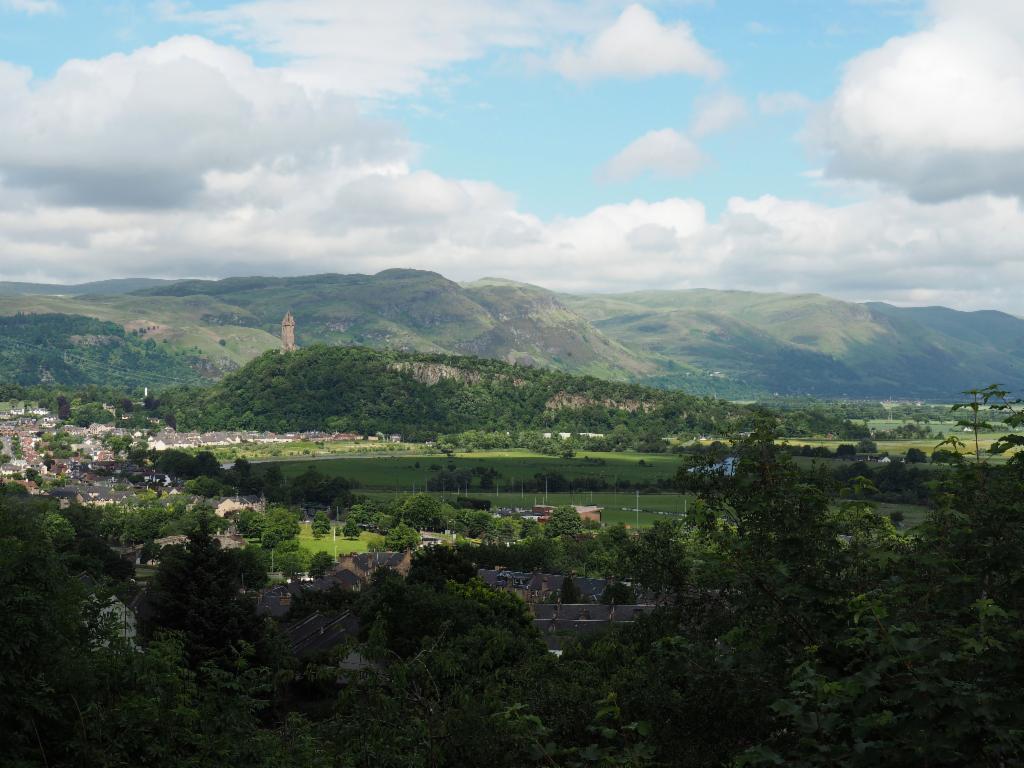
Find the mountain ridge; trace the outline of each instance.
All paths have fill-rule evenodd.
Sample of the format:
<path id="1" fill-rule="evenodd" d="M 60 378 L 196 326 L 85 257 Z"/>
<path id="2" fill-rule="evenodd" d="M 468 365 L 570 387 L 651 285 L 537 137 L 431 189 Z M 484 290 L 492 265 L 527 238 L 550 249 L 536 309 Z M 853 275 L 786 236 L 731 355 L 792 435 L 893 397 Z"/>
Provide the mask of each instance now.
<path id="1" fill-rule="evenodd" d="M 393 268 L 373 275 L 326 274 L 291 277 L 237 277 L 220 280 L 127 280 L 84 284 L 93 293 L 46 295 L 37 284 L 0 284 L 0 315 L 62 312 L 111 322 L 201 360 L 204 365 L 225 374 L 279 344 L 280 318 L 289 310 L 296 316 L 298 345 L 362 346 L 410 352 L 467 355 L 725 397 L 745 397 L 769 394 L 864 398 L 897 396 L 924 399 L 950 398 L 963 389 L 995 382 L 1017 389 L 1024 386 L 1024 320 L 992 309 L 967 312 L 941 307 L 899 307 L 881 302 L 853 303 L 814 293 L 789 294 L 703 289 L 635 291 L 617 294 L 564 294 L 519 281 L 489 277 L 460 284 L 434 272 Z"/>

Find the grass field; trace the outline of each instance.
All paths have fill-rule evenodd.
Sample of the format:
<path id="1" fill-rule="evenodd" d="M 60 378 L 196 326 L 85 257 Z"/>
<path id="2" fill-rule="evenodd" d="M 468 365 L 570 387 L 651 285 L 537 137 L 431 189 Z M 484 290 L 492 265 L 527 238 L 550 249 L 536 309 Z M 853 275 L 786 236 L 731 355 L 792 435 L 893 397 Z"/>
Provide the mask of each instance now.
<path id="1" fill-rule="evenodd" d="M 902 513 L 904 517 L 901 526 L 904 530 L 915 527 L 923 522 L 928 512 L 928 508 L 920 506 L 907 504 L 899 504 L 879 503 L 876 508 L 876 512 L 881 515 L 888 516 L 892 513 L 897 511 Z"/>
<path id="2" fill-rule="evenodd" d="M 658 479 L 674 477 L 681 463 L 680 456 L 669 454 L 609 453 L 591 453 L 568 459 L 524 451 L 492 451 L 456 455 L 450 459 L 441 454 L 427 454 L 411 456 L 374 456 L 356 455 L 306 462 L 301 459 L 279 463 L 286 477 L 298 475 L 312 465 L 322 473 L 358 481 L 362 490 L 376 490 L 398 492 L 423 491 L 429 477 L 443 469 L 470 470 L 476 467 L 494 468 L 499 473 L 497 490 L 509 493 L 520 487 L 520 482 L 538 476 L 559 474 L 568 479 L 595 477 L 604 478 L 610 485 L 621 479 L 636 483 L 655 483 Z"/>
<path id="3" fill-rule="evenodd" d="M 329 534 L 319 539 L 313 538 L 310 524 L 302 524 L 298 539 L 301 546 L 312 554 L 321 551 L 327 552 L 333 555 L 341 555 L 368 551 L 373 544 L 382 545 L 385 538 L 378 534 L 363 531 L 358 539 L 352 540 L 344 538 L 339 526 L 335 539 Z"/>
<path id="4" fill-rule="evenodd" d="M 934 437 L 926 439 L 916 440 L 875 441 L 879 452 L 887 452 L 893 457 L 900 457 L 905 455 L 910 448 L 917 448 L 923 451 L 926 455 L 930 456 L 942 440 Z M 824 446 L 834 451 L 839 444 L 856 444 L 856 440 L 825 440 L 794 437 L 783 439 L 791 445 L 800 446 L 806 445 L 814 447 Z M 1004 432 L 979 433 L 979 446 L 984 457 L 997 462 L 1005 460 L 1005 457 L 991 455 L 986 453 L 993 443 L 1002 436 Z M 974 449 L 974 435 L 969 433 L 955 432 L 956 436 L 965 444 L 965 450 L 972 456 Z M 946 435 L 953 434 L 947 431 Z"/>
<path id="5" fill-rule="evenodd" d="M 242 443 L 230 446 L 218 446 L 209 448 L 219 461 L 231 463 L 238 458 L 259 462 L 281 460 L 318 459 L 348 455 L 364 456 L 371 455 L 388 455 L 406 453 L 425 453 L 423 445 L 404 443 L 397 444 L 379 442 L 295 441 L 287 443 Z"/>
<path id="6" fill-rule="evenodd" d="M 423 491 L 428 476 L 452 465 L 457 469 L 494 468 L 500 473 L 498 488 L 488 493 L 471 487 L 469 497 L 490 500 L 494 507 L 526 507 L 545 503 L 545 493 L 514 490 L 518 479 L 557 473 L 569 479 L 584 477 L 604 477 L 611 483 L 616 479 L 655 482 L 658 478 L 672 478 L 681 464 L 680 456 L 671 454 L 593 453 L 568 459 L 521 451 L 499 451 L 457 455 L 450 459 L 442 455 L 398 456 L 394 455 L 338 457 L 313 461 L 281 461 L 279 465 L 286 476 L 294 476 L 313 466 L 324 473 L 360 482 L 359 493 L 381 500 Z M 548 493 L 546 503 L 551 505 L 574 504 L 592 504 L 603 507 L 603 523 L 645 527 L 660 519 L 683 515 L 693 506 L 693 497 L 676 493 L 660 493 L 606 492 L 579 491 L 572 493 Z M 880 504 L 878 513 L 887 515 L 898 509 L 905 514 L 904 528 L 912 527 L 922 520 L 925 509 L 908 505 Z M 335 551 L 330 535 L 320 540 L 313 539 L 308 525 L 304 525 L 300 537 L 301 544 L 310 551 Z M 367 550 L 375 535 L 364 533 L 358 542 L 337 538 L 338 554 Z M 452 503 L 457 497 L 453 491 L 431 493 Z M 838 460 L 797 458 L 798 464 Z M 939 465 L 924 464 L 925 468 Z"/>
<path id="7" fill-rule="evenodd" d="M 548 504 L 556 506 L 568 504 L 595 505 L 604 507 L 603 521 L 608 524 L 624 523 L 629 526 L 635 526 L 638 518 L 641 527 L 648 526 L 655 520 L 684 514 L 692 505 L 694 499 L 678 494 L 641 494 L 639 498 L 639 515 L 635 512 L 636 495 L 627 493 L 589 493 L 584 494 L 548 493 Z M 502 493 L 497 495 L 490 493 L 471 492 L 470 497 L 491 500 L 494 507 L 530 507 L 535 503 L 544 504 L 543 494 Z M 386 499 L 395 498 L 395 492 L 371 491 L 364 494 L 371 498 Z M 454 503 L 456 497 L 452 494 L 432 493 L 437 497 Z"/>

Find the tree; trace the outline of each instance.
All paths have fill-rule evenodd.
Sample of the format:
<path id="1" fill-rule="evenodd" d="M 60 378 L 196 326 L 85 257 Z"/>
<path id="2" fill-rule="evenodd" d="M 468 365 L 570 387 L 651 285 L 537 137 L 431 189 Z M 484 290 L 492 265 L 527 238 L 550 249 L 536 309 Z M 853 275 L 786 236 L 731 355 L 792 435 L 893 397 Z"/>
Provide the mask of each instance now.
<path id="1" fill-rule="evenodd" d="M 190 665 L 195 667 L 212 660 L 229 664 L 243 643 L 256 644 L 263 639 L 262 621 L 255 615 L 253 602 L 239 597 L 241 573 L 233 556 L 219 547 L 211 535 L 214 522 L 210 513 L 200 513 L 185 546 L 164 547 L 161 557 L 161 564 L 149 590 L 149 603 L 153 614 L 144 627 L 150 636 L 159 630 L 174 630 L 182 633 Z"/>
<path id="2" fill-rule="evenodd" d="M 388 551 L 403 551 L 416 548 L 419 544 L 420 539 L 419 534 L 415 529 L 402 522 L 389 530 L 385 538 L 385 546 Z"/>
<path id="3" fill-rule="evenodd" d="M 878 452 L 878 445 L 872 440 L 865 438 L 857 442 L 857 452 L 863 454 L 870 454 Z"/>
<path id="4" fill-rule="evenodd" d="M 335 562 L 333 556 L 329 553 L 321 551 L 313 554 L 310 560 L 309 569 L 309 575 L 314 578 L 323 577 Z"/>
<path id="5" fill-rule="evenodd" d="M 928 458 L 924 451 L 918 448 L 913 447 L 908 449 L 905 457 L 906 463 L 927 463 Z"/>
<path id="6" fill-rule="evenodd" d="M 541 526 L 535 519 L 522 520 L 522 523 L 520 533 L 521 538 L 526 539 L 532 538 L 542 534 Z"/>
<path id="7" fill-rule="evenodd" d="M 239 511 L 235 519 L 235 522 L 238 532 L 247 537 L 260 538 L 266 521 L 266 514 L 251 508 L 246 507 Z"/>
<path id="8" fill-rule="evenodd" d="M 545 527 L 545 534 L 550 538 L 571 537 L 580 535 L 583 531 L 582 520 L 574 507 L 566 505 L 557 507 L 552 511 Z"/>
<path id="9" fill-rule="evenodd" d="M 88 628 L 82 620 L 83 587 L 67 573 L 62 556 L 55 552 L 46 529 L 45 520 L 30 503 L 0 494 L 0 577 L 3 581 L 5 631 L 0 631 L 0 655 L 9 661 L 0 667 L 0 736 L 6 765 L 41 765 L 39 743 L 59 743 L 66 726 L 76 715 L 74 697 L 88 697 L 89 664 L 92 656 Z M 66 757 L 62 764 L 72 765 L 75 759 Z M 56 750 L 50 748 L 51 761 Z"/>
<path id="10" fill-rule="evenodd" d="M 401 521 L 414 528 L 419 529 L 435 530 L 443 527 L 445 522 L 442 503 L 435 497 L 428 494 L 423 493 L 410 496 L 401 507 Z"/>
<path id="11" fill-rule="evenodd" d="M 291 540 L 298 536 L 300 532 L 297 513 L 293 512 L 285 507 L 276 506 L 270 508 L 266 514 L 260 536 L 263 549 L 277 549 L 280 544 Z"/>
<path id="12" fill-rule="evenodd" d="M 606 587 L 601 597 L 602 604 L 620 605 L 636 603 L 636 597 L 635 592 L 632 587 L 622 582 L 611 582 Z"/>
<path id="13" fill-rule="evenodd" d="M 856 455 L 857 451 L 857 447 L 852 444 L 845 443 L 837 446 L 835 452 L 837 457 L 851 457 Z"/>
<path id="14" fill-rule="evenodd" d="M 309 571 L 311 560 L 311 554 L 300 545 L 298 541 L 293 539 L 280 543 L 273 552 L 273 561 L 275 568 L 289 578 L 291 579 Z"/>
<path id="15" fill-rule="evenodd" d="M 571 574 L 567 574 L 563 579 L 560 591 L 560 602 L 567 604 L 573 604 L 581 602 L 581 593 Z"/>
<path id="16" fill-rule="evenodd" d="M 319 539 L 328 534 L 331 529 L 331 524 L 325 512 L 319 510 L 315 515 L 311 525 L 311 531 L 314 538 Z"/>
<path id="17" fill-rule="evenodd" d="M 466 583 L 476 575 L 476 571 L 471 561 L 454 548 L 446 546 L 434 546 L 421 549 L 414 554 L 407 580 L 410 584 L 422 583 L 431 585 L 436 589 L 442 589 L 447 582 Z"/>
<path id="18" fill-rule="evenodd" d="M 202 476 L 186 481 L 185 488 L 190 493 L 208 498 L 223 496 L 227 490 L 223 484 L 215 478 L 206 476 Z"/>
<path id="19" fill-rule="evenodd" d="M 48 540 L 53 544 L 54 548 L 60 550 L 65 549 L 73 542 L 76 533 L 75 529 L 66 517 L 56 512 L 48 512 L 44 518 L 43 529 Z"/>
<path id="20" fill-rule="evenodd" d="M 343 527 L 343 534 L 346 539 L 357 539 L 360 534 L 360 529 L 354 518 L 350 515 L 346 520 Z"/>
<path id="21" fill-rule="evenodd" d="M 259 589 L 267 584 L 270 561 L 270 553 L 258 547 L 244 547 L 238 549 L 228 550 L 243 586 L 246 590 Z"/>

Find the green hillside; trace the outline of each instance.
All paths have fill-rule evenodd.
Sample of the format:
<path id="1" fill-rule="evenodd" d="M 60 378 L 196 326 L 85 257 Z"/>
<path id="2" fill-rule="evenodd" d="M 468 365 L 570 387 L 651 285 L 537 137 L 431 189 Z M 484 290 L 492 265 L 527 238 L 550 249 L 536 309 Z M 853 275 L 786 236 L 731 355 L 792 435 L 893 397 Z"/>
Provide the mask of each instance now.
<path id="1" fill-rule="evenodd" d="M 239 367 L 263 352 L 281 346 L 278 337 L 256 327 L 258 319 L 241 308 L 229 305 L 207 296 L 163 297 L 158 299 L 135 294 L 116 296 L 69 297 L 36 295 L 0 296 L 0 315 L 62 313 L 86 316 L 116 324 L 164 347 L 169 351 L 200 359 L 207 374 L 216 377 Z"/>
<path id="2" fill-rule="evenodd" d="M 365 348 L 314 346 L 293 352 L 265 354 L 210 388 L 171 391 L 161 397 L 163 412 L 172 414 L 180 429 L 209 429 L 332 430 L 396 433 L 419 439 L 471 430 L 497 431 L 543 428 L 559 431 L 610 432 L 622 424 L 635 433 L 651 431 L 660 435 L 722 430 L 753 413 L 741 406 L 685 394 L 471 357 L 411 354 Z"/>
<path id="3" fill-rule="evenodd" d="M 560 296 L 564 303 L 592 321 L 604 334 L 662 366 L 665 372 L 651 380 L 667 386 L 687 386 L 689 372 L 673 372 L 673 366 L 690 366 L 710 373 L 726 384 L 785 394 L 811 394 L 823 396 L 947 398 L 966 388 L 997 382 L 1018 390 L 1024 387 L 1024 320 L 999 312 L 960 312 L 944 308 L 899 308 L 879 303 L 857 304 L 812 294 L 794 295 L 723 291 L 694 290 L 690 291 L 651 291 L 616 295 Z"/>
<path id="4" fill-rule="evenodd" d="M 297 317 L 297 341 L 300 346 L 312 344 L 359 345 L 408 351 L 468 354 L 620 379 L 642 375 L 654 369 L 635 355 L 605 337 L 580 316 L 565 307 L 552 292 L 532 286 L 491 282 L 462 286 L 434 273 L 412 270 L 389 270 L 373 275 L 323 275 L 289 278 L 235 278 L 218 281 L 185 281 L 143 292 L 153 298 L 207 296 L 240 308 L 255 318 L 256 327 L 277 334 L 282 316 L 290 309 Z"/>
<path id="5" fill-rule="evenodd" d="M 0 384 L 34 385 L 40 383 L 76 386 L 94 383 L 125 387 L 164 387 L 178 383 L 200 381 L 202 366 L 199 359 L 170 353 L 166 348 L 150 340 L 143 340 L 114 323 L 100 321 L 86 317 L 58 314 L 0 316 Z"/>
<path id="6" fill-rule="evenodd" d="M 475 356 L 739 400 L 771 394 L 831 397 L 949 399 L 965 388 L 996 382 L 1024 390 L 1024 320 L 1000 312 L 960 312 L 940 307 L 900 308 L 878 303 L 856 304 L 813 294 L 798 295 L 706 290 L 660 291 L 574 296 L 508 280 L 490 279 L 460 285 L 435 273 L 413 270 L 389 270 L 373 275 L 319 275 L 287 278 L 243 277 L 215 281 L 185 280 L 176 282 L 135 279 L 69 286 L 0 283 L 0 315 L 64 313 L 111 322 L 197 361 L 205 375 L 216 377 L 235 370 L 268 350 L 279 348 L 280 320 L 288 310 L 296 316 L 298 345 L 364 346 L 410 352 Z M 79 295 L 53 293 L 73 288 Z"/>
<path id="7" fill-rule="evenodd" d="M 42 284 L 18 282 L 0 282 L 0 296 L 17 295 L 83 296 L 90 295 L 117 295 L 145 289 L 170 282 L 172 281 L 149 278 L 123 278 L 76 284 Z"/>

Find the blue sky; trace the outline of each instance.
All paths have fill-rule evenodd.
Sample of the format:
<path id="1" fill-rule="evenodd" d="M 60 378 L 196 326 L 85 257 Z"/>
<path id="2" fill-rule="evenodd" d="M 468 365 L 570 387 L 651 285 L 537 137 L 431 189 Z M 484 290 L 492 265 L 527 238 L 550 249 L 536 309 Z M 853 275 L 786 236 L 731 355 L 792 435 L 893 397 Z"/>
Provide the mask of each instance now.
<path id="1" fill-rule="evenodd" d="M 516 194 L 523 208 L 542 216 L 581 214 L 601 204 L 678 196 L 697 196 L 715 213 L 729 197 L 768 194 L 821 199 L 824 191 L 802 173 L 815 167 L 815 159 L 799 139 L 804 116 L 800 113 L 748 119 L 706 142 L 709 162 L 689 179 L 660 179 L 649 172 L 627 182 L 609 183 L 596 179 L 598 167 L 633 139 L 652 128 L 683 128 L 693 119 L 696 99 L 728 89 L 755 104 L 759 93 L 798 91 L 813 100 L 825 100 L 837 85 L 844 61 L 913 27 L 916 3 L 815 2 L 811 0 L 725 1 L 655 7 L 662 22 L 684 21 L 692 25 L 698 39 L 728 66 L 726 75 L 710 84 L 684 74 L 669 74 L 651 78 L 575 83 L 501 51 L 445 69 L 431 86 L 412 94 L 386 94 L 363 107 L 398 121 L 421 148 L 419 164 L 447 176 L 490 179 Z M 29 14 L 8 8 L 2 19 L 0 57 L 31 68 L 38 77 L 51 76 L 69 57 L 90 59 L 154 44 L 178 34 L 197 34 L 243 49 L 265 67 L 286 64 L 286 60 L 211 25 L 171 19 L 156 2 L 60 0 L 59 11 Z M 227 9 L 231 2 L 188 2 L 191 11 Z"/>
<path id="2" fill-rule="evenodd" d="M 137 272 L 215 277 L 246 272 L 372 271 L 393 266 L 428 268 L 462 280 L 496 274 L 571 290 L 702 286 L 826 292 L 851 298 L 1020 309 L 1006 283 L 1023 275 L 1014 242 L 1020 230 L 1021 146 L 1008 135 L 1020 118 L 997 88 L 1013 82 L 1023 15 L 1011 0 L 725 0 L 625 3 L 614 0 L 435 0 L 385 0 L 372 4 L 322 0 L 254 0 L 250 2 L 85 2 L 81 0 L 0 0 L 0 164 L 0 279 L 84 279 Z"/>

